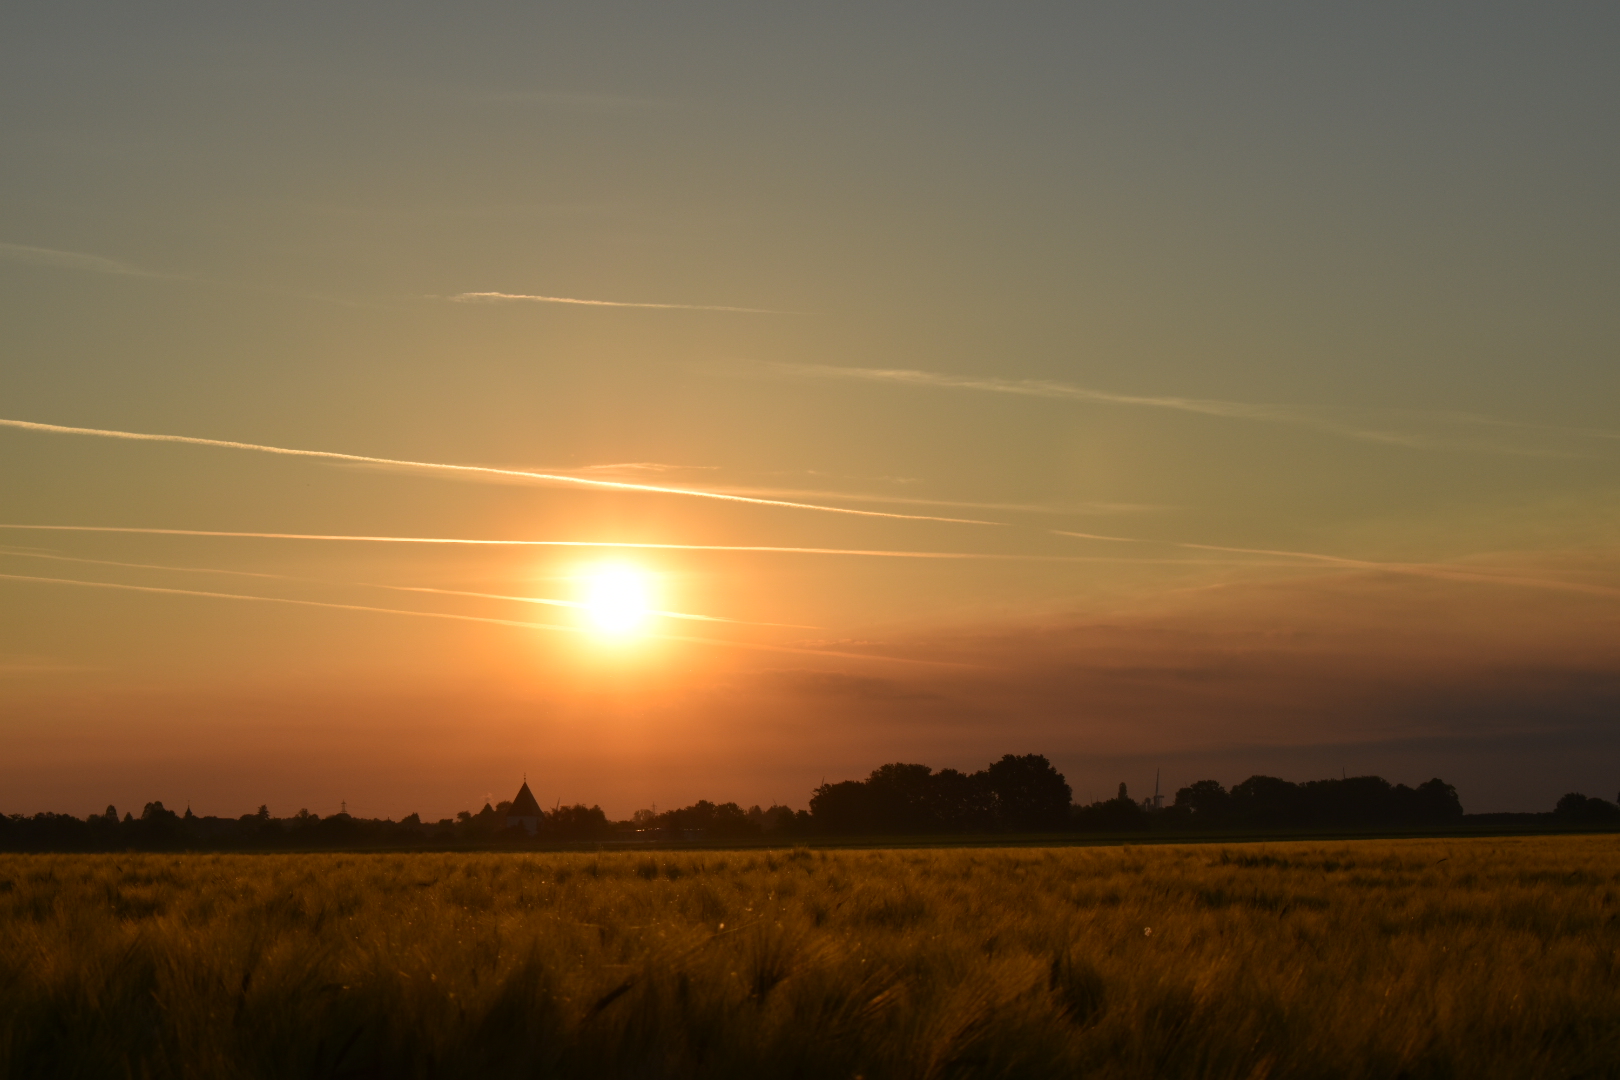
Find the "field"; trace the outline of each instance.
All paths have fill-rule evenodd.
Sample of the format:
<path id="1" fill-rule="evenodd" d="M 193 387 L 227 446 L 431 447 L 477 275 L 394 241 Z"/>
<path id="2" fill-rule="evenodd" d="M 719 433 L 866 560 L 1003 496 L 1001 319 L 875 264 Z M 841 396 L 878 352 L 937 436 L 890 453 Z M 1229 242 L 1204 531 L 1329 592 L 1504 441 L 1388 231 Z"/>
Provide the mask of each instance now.
<path id="1" fill-rule="evenodd" d="M 1620 1077 L 1620 839 L 1586 836 L 1090 848 L 521 854 L 0 856 L 0 1068 L 10 1077 L 979 1077 Z"/>

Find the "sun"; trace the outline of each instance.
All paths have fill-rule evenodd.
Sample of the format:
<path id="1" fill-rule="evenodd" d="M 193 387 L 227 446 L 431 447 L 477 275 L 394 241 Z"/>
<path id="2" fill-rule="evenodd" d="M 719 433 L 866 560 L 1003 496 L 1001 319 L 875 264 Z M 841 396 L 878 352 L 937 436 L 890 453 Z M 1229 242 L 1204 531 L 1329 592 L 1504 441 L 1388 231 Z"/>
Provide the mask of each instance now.
<path id="1" fill-rule="evenodd" d="M 641 625 L 648 613 L 646 578 L 639 570 L 621 566 L 600 567 L 586 575 L 585 609 L 596 628 L 605 633 L 620 635 L 631 633 Z"/>

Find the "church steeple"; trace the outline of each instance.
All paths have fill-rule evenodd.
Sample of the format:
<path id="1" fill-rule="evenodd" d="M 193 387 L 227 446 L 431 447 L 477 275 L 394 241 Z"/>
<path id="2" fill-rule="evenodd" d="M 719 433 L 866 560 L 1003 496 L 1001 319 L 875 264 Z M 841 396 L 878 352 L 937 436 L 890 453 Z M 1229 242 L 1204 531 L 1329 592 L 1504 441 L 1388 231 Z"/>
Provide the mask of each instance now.
<path id="1" fill-rule="evenodd" d="M 541 810 L 525 779 L 507 811 L 509 815 L 524 816 L 540 816 Z"/>
<path id="2" fill-rule="evenodd" d="M 531 835 L 535 834 L 543 817 L 543 813 L 528 784 L 525 779 L 506 812 L 506 827 L 511 828 L 521 827 Z"/>

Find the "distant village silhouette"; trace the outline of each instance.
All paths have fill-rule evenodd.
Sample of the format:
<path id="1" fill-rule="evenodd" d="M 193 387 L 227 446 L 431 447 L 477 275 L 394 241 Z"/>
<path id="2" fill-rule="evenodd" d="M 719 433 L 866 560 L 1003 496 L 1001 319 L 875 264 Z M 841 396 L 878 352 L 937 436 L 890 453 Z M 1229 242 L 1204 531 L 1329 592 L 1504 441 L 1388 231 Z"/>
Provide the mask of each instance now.
<path id="1" fill-rule="evenodd" d="M 610 821 L 599 806 L 560 805 L 544 810 L 525 777 L 513 798 L 431 823 L 413 813 L 399 821 L 353 817 L 346 810 L 323 818 L 304 809 L 285 819 L 272 816 L 267 806 L 239 818 L 201 817 L 148 802 L 139 817 L 110 806 L 83 819 L 59 813 L 0 816 L 0 851 L 208 850 L 593 846 L 778 843 L 854 838 L 1059 837 L 1065 834 L 1115 835 L 1427 830 L 1470 825 L 1486 828 L 1570 829 L 1620 827 L 1620 805 L 1572 792 L 1546 814 L 1465 814 L 1455 788 L 1437 777 L 1413 788 L 1370 775 L 1297 782 L 1257 774 L 1229 789 L 1211 779 L 1180 787 L 1169 806 L 1160 792 L 1136 801 L 1122 781 L 1115 798 L 1075 805 L 1070 786 L 1043 754 L 1008 755 L 973 774 L 906 763 L 885 764 L 864 779 L 822 784 L 812 792 L 808 810 L 701 801 L 673 810 L 642 809 L 624 821 Z"/>

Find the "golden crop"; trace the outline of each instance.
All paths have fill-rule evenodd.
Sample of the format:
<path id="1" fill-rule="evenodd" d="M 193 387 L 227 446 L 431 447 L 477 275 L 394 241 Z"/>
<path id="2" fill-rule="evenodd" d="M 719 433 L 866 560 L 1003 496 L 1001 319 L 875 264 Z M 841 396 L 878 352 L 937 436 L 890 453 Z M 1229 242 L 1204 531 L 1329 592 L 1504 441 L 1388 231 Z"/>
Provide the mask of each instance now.
<path id="1" fill-rule="evenodd" d="M 8 1076 L 289 1077 L 1231 1077 L 1594 1077 L 1620 1074 L 1620 839 L 1589 836 L 1089 848 L 506 854 L 0 856 L 0 1069 Z"/>

